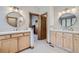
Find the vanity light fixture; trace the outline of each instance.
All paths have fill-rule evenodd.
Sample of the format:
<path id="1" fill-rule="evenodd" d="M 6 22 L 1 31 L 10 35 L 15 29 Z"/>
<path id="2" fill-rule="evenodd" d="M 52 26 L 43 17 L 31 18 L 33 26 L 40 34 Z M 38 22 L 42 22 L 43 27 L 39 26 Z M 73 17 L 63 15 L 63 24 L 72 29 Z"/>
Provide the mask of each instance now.
<path id="1" fill-rule="evenodd" d="M 14 11 L 12 6 L 10 6 L 9 9 L 9 11 Z"/>
<path id="2" fill-rule="evenodd" d="M 19 8 L 14 6 L 10 6 L 9 9 L 10 11 L 14 11 L 18 12 Z"/>
<path id="3" fill-rule="evenodd" d="M 58 13 L 59 16 L 63 15 L 61 14 L 70 13 L 76 13 L 78 9 L 77 8 L 73 8 L 71 9 L 65 8 L 63 11 Z"/>

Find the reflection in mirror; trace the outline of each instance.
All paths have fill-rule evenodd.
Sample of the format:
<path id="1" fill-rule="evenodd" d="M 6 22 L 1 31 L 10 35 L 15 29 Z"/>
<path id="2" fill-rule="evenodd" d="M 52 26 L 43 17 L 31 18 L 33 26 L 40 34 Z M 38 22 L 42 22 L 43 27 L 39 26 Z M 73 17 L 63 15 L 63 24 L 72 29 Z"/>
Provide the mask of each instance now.
<path id="1" fill-rule="evenodd" d="M 22 15 L 20 13 L 16 12 L 11 12 L 7 14 L 7 23 L 12 26 L 14 27 L 18 27 L 19 25 L 19 27 L 23 25 L 24 24 L 24 20 Z"/>
<path id="2" fill-rule="evenodd" d="M 67 19 L 67 25 L 68 27 L 71 26 L 71 19 Z"/>
<path id="3" fill-rule="evenodd" d="M 62 15 L 59 19 L 59 21 L 62 27 L 69 27 L 75 24 L 75 23 L 77 19 L 75 15 L 71 13 L 66 13 Z"/>

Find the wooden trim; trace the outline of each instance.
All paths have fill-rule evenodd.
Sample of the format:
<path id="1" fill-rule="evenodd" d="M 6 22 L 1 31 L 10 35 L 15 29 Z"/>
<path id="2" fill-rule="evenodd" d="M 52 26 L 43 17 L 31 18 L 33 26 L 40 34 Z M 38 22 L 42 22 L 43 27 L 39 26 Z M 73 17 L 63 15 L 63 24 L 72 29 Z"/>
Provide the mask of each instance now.
<path id="1" fill-rule="evenodd" d="M 31 48 L 29 47 L 24 49 L 23 49 L 16 52 L 14 53 L 19 53 L 25 50 Z"/>
<path id="2" fill-rule="evenodd" d="M 53 47 L 54 49 L 54 46 L 50 44 L 49 46 Z"/>
<path id="3" fill-rule="evenodd" d="M 39 14 L 30 12 L 29 14 L 32 15 L 39 16 Z"/>
<path id="4" fill-rule="evenodd" d="M 40 15 L 48 15 L 48 13 L 46 12 L 42 14 Z"/>
<path id="5" fill-rule="evenodd" d="M 39 16 L 37 17 L 41 16 L 38 14 L 29 12 L 29 17 L 30 21 L 29 26 L 30 28 L 32 24 L 32 20 L 30 19 L 32 19 L 32 15 Z"/>

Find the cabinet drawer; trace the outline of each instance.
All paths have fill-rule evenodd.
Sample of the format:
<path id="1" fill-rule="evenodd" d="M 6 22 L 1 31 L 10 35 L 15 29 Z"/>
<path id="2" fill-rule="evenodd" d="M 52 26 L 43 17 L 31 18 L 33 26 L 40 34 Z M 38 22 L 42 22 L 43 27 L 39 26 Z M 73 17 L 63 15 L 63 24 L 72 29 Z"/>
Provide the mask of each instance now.
<path id="1" fill-rule="evenodd" d="M 79 38 L 79 34 L 74 34 L 74 38 L 75 37 Z"/>
<path id="2" fill-rule="evenodd" d="M 72 37 L 73 35 L 69 33 L 64 33 L 63 36 L 66 37 Z"/>
<path id="3" fill-rule="evenodd" d="M 10 38 L 10 35 L 1 35 L 0 37 L 0 41 L 2 39 L 6 39 Z"/>
<path id="4" fill-rule="evenodd" d="M 10 36 L 15 37 L 19 37 L 24 35 L 21 33 L 17 34 L 13 34 Z"/>
<path id="5" fill-rule="evenodd" d="M 30 35 L 30 32 L 26 32 L 28 33 L 24 33 L 24 35 Z"/>

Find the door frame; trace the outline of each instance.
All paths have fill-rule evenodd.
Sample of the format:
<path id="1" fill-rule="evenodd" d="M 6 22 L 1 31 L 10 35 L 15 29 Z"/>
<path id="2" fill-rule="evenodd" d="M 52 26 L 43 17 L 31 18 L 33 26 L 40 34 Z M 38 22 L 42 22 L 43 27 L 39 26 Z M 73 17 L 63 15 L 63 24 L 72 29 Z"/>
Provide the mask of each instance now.
<path id="1" fill-rule="evenodd" d="M 38 16 L 39 18 L 40 15 L 35 13 L 29 12 L 29 19 L 30 19 L 29 23 L 29 27 L 33 27 L 30 25 L 32 25 L 32 21 L 31 18 L 32 20 L 32 15 Z"/>
<path id="2" fill-rule="evenodd" d="M 42 14 L 41 15 L 36 13 L 30 12 L 29 13 L 29 20 L 30 18 L 29 23 L 29 27 L 33 28 L 32 27 L 32 25 L 31 27 L 32 23 L 31 16 L 33 15 L 38 16 L 38 17 L 40 21 L 40 17 L 43 15 L 47 15 L 46 24 L 46 42 L 48 39 L 47 40 L 48 34 L 48 13 L 46 12 Z M 40 27 L 39 23 L 38 26 Z M 39 29 L 38 31 L 40 31 Z M 39 36 L 39 33 L 38 34 Z M 39 37 L 38 38 L 39 40 Z"/>

